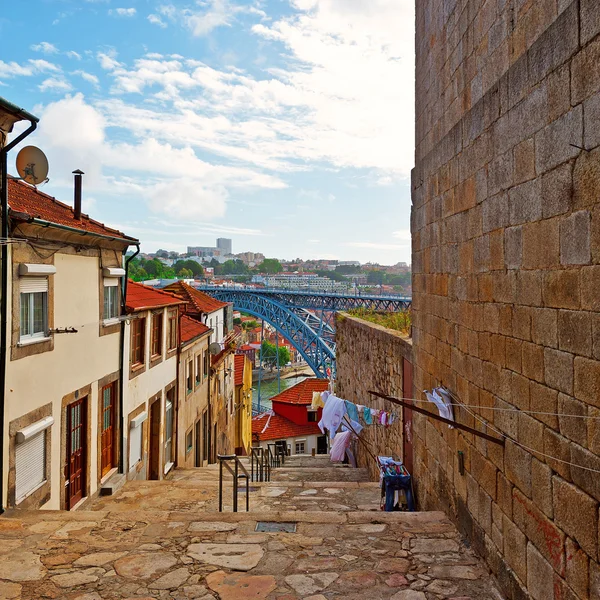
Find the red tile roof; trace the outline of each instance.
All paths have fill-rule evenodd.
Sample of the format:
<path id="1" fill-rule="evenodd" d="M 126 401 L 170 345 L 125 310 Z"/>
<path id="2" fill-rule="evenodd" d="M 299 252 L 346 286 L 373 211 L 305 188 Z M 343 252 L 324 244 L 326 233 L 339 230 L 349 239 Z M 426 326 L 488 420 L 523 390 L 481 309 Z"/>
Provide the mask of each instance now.
<path id="1" fill-rule="evenodd" d="M 268 428 L 261 434 L 269 418 L 269 413 L 257 416 L 252 419 L 252 431 L 253 435 L 257 435 L 260 441 L 277 440 L 307 435 L 322 435 L 317 423 L 311 423 L 299 425 L 284 417 L 278 414 L 274 414 L 270 419 Z"/>
<path id="2" fill-rule="evenodd" d="M 163 289 L 185 299 L 197 312 L 204 313 L 211 313 L 227 306 L 227 303 L 221 302 L 181 281 L 177 281 L 167 286 Z"/>
<path id="3" fill-rule="evenodd" d="M 246 358 L 244 354 L 238 355 L 236 354 L 234 357 L 235 364 L 234 365 L 234 386 L 243 385 L 244 370 Z"/>
<path id="4" fill-rule="evenodd" d="M 305 380 L 282 392 L 271 398 L 271 402 L 280 402 L 289 404 L 306 405 L 311 405 L 313 392 L 322 392 L 328 390 L 328 380 L 315 378 L 311 378 Z"/>
<path id="5" fill-rule="evenodd" d="M 182 299 L 172 294 L 129 280 L 127 285 L 126 308 L 128 312 L 147 310 L 162 307 L 179 305 L 185 303 Z"/>
<path id="6" fill-rule="evenodd" d="M 239 350 L 244 351 L 249 351 L 257 349 L 253 346 L 246 344 L 245 344 L 241 346 L 240 345 Z"/>
<path id="7" fill-rule="evenodd" d="M 194 340 L 196 338 L 209 333 L 212 329 L 197 320 L 183 314 L 180 321 L 181 335 L 181 341 L 184 343 Z"/>
<path id="8" fill-rule="evenodd" d="M 61 225 L 65 225 L 80 230 L 125 239 L 135 243 L 139 241 L 134 238 L 130 237 L 115 229 L 110 228 L 97 221 L 90 219 L 88 215 L 82 214 L 80 221 L 75 219 L 73 208 L 38 190 L 34 187 L 16 179 L 8 178 L 8 202 L 14 218 L 14 213 L 22 213 L 30 217 L 40 219 Z"/>

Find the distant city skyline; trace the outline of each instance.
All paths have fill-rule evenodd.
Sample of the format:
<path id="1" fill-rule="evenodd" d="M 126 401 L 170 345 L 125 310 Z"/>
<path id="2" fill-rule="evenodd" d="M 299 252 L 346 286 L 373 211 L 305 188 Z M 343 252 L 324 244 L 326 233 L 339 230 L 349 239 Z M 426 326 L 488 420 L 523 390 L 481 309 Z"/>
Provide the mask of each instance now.
<path id="1" fill-rule="evenodd" d="M 235 238 L 237 249 L 263 252 L 266 256 L 351 259 L 389 263 L 410 260 L 410 175 L 414 153 L 414 9 L 412 0 L 213 0 L 166 5 L 158 0 L 131 0 L 123 6 L 112 0 L 32 0 L 24 12 L 19 2 L 6 3 L 0 25 L 4 51 L 0 63 L 0 95 L 40 116 L 39 129 L 27 141 L 42 148 L 50 161 L 50 182 L 41 189 L 65 202 L 72 202 L 72 170 L 83 170 L 83 210 L 95 218 L 140 239 L 145 252 L 162 248 L 184 252 L 188 246 L 211 245 L 215 237 Z"/>

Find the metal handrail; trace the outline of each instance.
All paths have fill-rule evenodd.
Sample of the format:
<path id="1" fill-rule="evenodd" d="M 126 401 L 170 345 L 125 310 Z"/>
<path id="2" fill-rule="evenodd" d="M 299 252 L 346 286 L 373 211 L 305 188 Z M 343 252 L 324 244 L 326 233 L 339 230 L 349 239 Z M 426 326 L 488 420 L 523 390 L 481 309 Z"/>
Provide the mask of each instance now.
<path id="1" fill-rule="evenodd" d="M 223 512 L 223 467 L 224 465 L 233 477 L 233 512 L 238 512 L 238 479 L 246 479 L 246 512 L 249 512 L 249 474 L 239 459 L 237 455 L 219 455 L 218 453 L 217 458 L 219 461 L 219 512 Z M 234 461 L 234 469 L 230 466 L 229 461 Z M 241 468 L 242 473 L 238 472 Z"/>
<path id="2" fill-rule="evenodd" d="M 271 464 L 264 448 L 259 446 L 251 448 L 251 469 L 252 481 L 265 481 L 270 482 L 271 478 Z"/>

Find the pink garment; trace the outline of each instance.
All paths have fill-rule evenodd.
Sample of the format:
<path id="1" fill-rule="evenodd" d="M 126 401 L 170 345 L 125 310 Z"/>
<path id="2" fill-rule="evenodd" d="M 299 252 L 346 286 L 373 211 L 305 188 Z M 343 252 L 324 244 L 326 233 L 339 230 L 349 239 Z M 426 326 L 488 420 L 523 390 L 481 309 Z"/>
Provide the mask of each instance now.
<path id="1" fill-rule="evenodd" d="M 352 432 L 350 431 L 345 431 L 336 435 L 330 450 L 330 460 L 333 462 L 342 462 L 344 459 L 346 451 L 350 444 Z"/>

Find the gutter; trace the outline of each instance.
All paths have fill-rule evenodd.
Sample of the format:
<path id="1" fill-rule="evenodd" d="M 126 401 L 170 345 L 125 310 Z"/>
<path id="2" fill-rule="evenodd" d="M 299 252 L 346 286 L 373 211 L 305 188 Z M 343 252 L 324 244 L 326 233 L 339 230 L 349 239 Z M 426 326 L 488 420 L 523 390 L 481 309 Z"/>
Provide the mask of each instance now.
<path id="1" fill-rule="evenodd" d="M 0 515 L 4 512 L 3 500 L 4 496 L 4 441 L 6 389 L 7 333 L 8 326 L 7 317 L 8 273 L 9 269 L 8 260 L 8 244 L 2 244 L 0 256 L 1 263 L 0 272 L 0 443 Z M 26 111 L 0 98 L 0 106 L 12 114 L 30 122 L 30 127 L 0 150 L 0 163 L 1 179 L 0 183 L 1 231 L 2 238 L 8 238 L 9 229 L 8 218 L 8 190 L 7 186 L 8 172 L 8 163 L 7 158 L 8 152 L 36 130 L 39 119 Z"/>
<path id="2" fill-rule="evenodd" d="M 125 371 L 124 366 L 125 358 L 124 354 L 125 336 L 125 329 L 126 323 L 124 319 L 121 323 L 120 340 L 120 347 L 119 364 L 121 381 L 119 387 L 119 411 L 121 422 L 121 430 L 119 438 L 119 461 L 118 472 L 125 474 L 124 451 L 125 420 L 124 409 Z M 140 246 L 138 241 L 135 253 L 125 260 L 125 274 L 122 286 L 122 303 L 121 310 L 122 314 L 126 314 L 126 299 L 128 279 L 128 274 L 130 262 L 140 253 Z"/>

